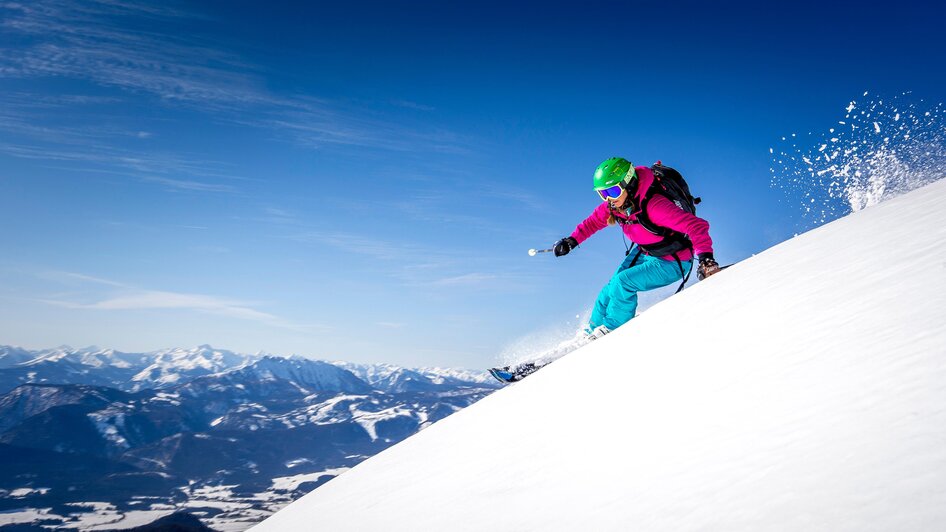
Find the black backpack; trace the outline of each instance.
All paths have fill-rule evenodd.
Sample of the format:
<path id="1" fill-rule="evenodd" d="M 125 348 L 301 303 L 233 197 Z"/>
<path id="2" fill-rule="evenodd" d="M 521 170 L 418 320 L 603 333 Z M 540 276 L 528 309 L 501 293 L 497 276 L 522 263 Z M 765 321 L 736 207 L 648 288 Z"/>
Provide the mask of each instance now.
<path id="1" fill-rule="evenodd" d="M 660 256 L 672 255 L 684 249 L 692 248 L 692 244 L 684 234 L 656 224 L 647 216 L 647 205 L 654 195 L 661 195 L 668 199 L 681 209 L 691 214 L 696 214 L 696 205 L 702 201 L 699 197 L 693 197 L 685 180 L 677 170 L 664 165 L 659 161 L 651 167 L 655 177 L 654 181 L 644 194 L 635 221 L 625 221 L 620 217 L 614 217 L 621 223 L 638 223 L 646 230 L 656 235 L 664 237 L 660 242 L 647 245 L 638 245 L 641 249 L 651 255 Z"/>
<path id="2" fill-rule="evenodd" d="M 661 195 L 668 199 L 681 209 L 691 214 L 696 214 L 696 205 L 701 202 L 701 198 L 692 196 L 688 184 L 678 171 L 665 165 L 660 160 L 651 167 L 655 177 L 654 181 L 644 194 L 636 220 L 644 229 L 663 238 L 656 243 L 645 245 L 638 244 L 638 254 L 630 264 L 634 265 L 641 252 L 660 257 L 672 254 L 683 272 L 682 264 L 676 254 L 680 251 L 687 249 L 692 250 L 692 243 L 686 235 L 675 230 L 657 225 L 646 214 L 647 205 L 654 195 Z M 686 275 L 677 291 L 681 291 L 689 276 Z M 628 248 L 627 254 L 632 250 Z"/>
<path id="3" fill-rule="evenodd" d="M 692 196 L 688 185 L 682 175 L 676 170 L 670 167 L 664 165 L 659 161 L 651 167 L 655 177 L 654 183 L 645 195 L 645 202 L 649 196 L 659 193 L 672 201 L 681 209 L 691 214 L 696 214 L 696 205 L 701 202 L 701 198 Z"/>

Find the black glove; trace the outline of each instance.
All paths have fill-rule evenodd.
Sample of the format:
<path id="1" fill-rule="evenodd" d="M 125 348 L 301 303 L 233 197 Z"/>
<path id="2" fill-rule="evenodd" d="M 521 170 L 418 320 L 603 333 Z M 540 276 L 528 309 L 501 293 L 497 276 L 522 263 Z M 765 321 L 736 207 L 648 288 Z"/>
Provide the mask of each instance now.
<path id="1" fill-rule="evenodd" d="M 576 239 L 570 236 L 558 240 L 554 245 L 553 250 L 556 257 L 567 255 L 572 249 L 578 246 L 578 243 Z"/>
<path id="2" fill-rule="evenodd" d="M 712 253 L 702 253 L 698 255 L 699 265 L 697 273 L 698 279 L 701 281 L 710 276 L 720 271 L 721 269 L 715 260 Z"/>

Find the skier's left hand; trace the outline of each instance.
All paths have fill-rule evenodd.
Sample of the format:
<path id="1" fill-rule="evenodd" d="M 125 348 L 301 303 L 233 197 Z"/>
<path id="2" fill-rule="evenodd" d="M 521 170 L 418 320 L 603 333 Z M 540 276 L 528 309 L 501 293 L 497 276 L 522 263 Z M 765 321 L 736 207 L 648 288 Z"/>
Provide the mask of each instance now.
<path id="1" fill-rule="evenodd" d="M 721 269 L 711 253 L 699 254 L 699 265 L 697 273 L 697 277 L 701 281 L 719 272 Z"/>
<path id="2" fill-rule="evenodd" d="M 555 257 L 558 257 L 566 255 L 573 249 L 579 245 L 577 241 L 574 237 L 570 236 L 563 238 L 556 242 L 553 247 Z"/>

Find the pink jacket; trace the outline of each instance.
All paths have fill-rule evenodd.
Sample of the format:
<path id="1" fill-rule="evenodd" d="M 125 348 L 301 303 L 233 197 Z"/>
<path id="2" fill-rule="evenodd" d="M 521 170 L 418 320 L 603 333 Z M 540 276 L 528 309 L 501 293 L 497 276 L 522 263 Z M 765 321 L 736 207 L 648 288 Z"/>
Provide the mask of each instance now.
<path id="1" fill-rule="evenodd" d="M 666 227 L 687 235 L 693 244 L 693 251 L 697 254 L 713 252 L 708 222 L 682 210 L 662 195 L 656 194 L 647 203 L 647 214 L 653 223 L 662 227 Z M 607 221 L 611 213 L 607 202 L 602 202 L 595 209 L 590 216 L 578 225 L 571 235 L 580 244 L 593 234 L 608 226 Z M 645 245 L 659 242 L 662 237 L 649 232 L 638 223 L 621 224 L 624 233 L 631 242 Z M 635 167 L 640 183 L 637 194 L 638 206 L 643 196 L 654 180 L 653 172 L 647 167 Z M 686 262 L 692 258 L 692 254 L 688 249 L 678 253 L 680 260 Z M 628 219 L 616 213 L 617 217 L 636 221 L 636 213 L 632 213 Z M 668 255 L 660 258 L 673 261 L 673 257 Z"/>

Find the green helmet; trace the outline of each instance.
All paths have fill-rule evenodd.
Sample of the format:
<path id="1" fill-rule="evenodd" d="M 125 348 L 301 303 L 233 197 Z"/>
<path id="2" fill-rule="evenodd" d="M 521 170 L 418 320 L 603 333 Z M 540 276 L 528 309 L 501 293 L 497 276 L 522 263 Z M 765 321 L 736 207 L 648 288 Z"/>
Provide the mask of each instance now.
<path id="1" fill-rule="evenodd" d="M 595 171 L 593 181 L 595 190 L 603 190 L 619 184 L 623 189 L 636 175 L 634 168 L 630 161 L 619 157 L 613 157 L 606 160 L 599 165 Z"/>

